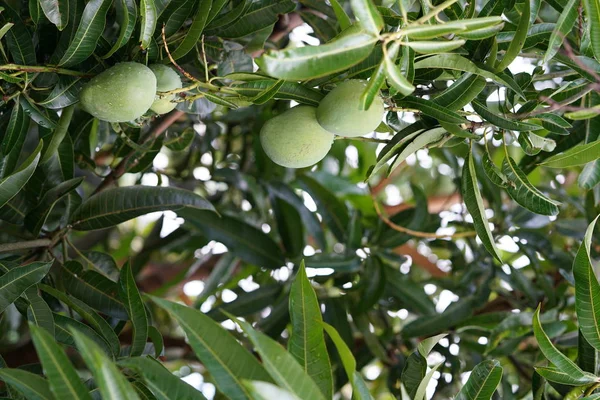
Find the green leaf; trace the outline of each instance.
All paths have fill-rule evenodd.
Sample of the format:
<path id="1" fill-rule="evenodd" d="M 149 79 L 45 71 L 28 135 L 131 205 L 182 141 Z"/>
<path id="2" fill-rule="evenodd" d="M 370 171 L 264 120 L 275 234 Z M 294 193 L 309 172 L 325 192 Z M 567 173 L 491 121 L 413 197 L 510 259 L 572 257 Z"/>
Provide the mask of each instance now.
<path id="1" fill-rule="evenodd" d="M 441 314 L 427 315 L 418 318 L 407 324 L 404 328 L 402 333 L 406 337 L 428 336 L 435 335 L 448 330 L 450 328 L 459 324 L 471 316 L 474 310 L 477 299 L 472 296 L 467 296 L 452 304 Z"/>
<path id="2" fill-rule="evenodd" d="M 157 361 L 149 357 L 134 357 L 124 359 L 119 361 L 119 365 L 133 370 L 143 377 L 145 382 L 148 387 L 154 394 L 158 400 L 169 400 L 173 399 L 184 400 L 204 400 L 206 399 L 201 392 L 175 375 L 164 367 Z"/>
<path id="3" fill-rule="evenodd" d="M 516 58 L 520 53 L 527 38 L 530 22 L 531 11 L 530 0 L 523 0 L 524 7 L 523 7 L 519 21 L 515 33 L 514 37 L 500 62 L 495 67 L 495 71 L 501 72 L 508 67 Z"/>
<path id="4" fill-rule="evenodd" d="M 499 128 L 515 131 L 526 131 L 539 130 L 544 128 L 539 125 L 533 124 L 517 121 L 509 120 L 498 115 L 494 113 L 484 106 L 483 104 L 476 100 L 472 100 L 471 104 L 474 110 L 485 120 L 491 123 L 495 126 Z"/>
<path id="5" fill-rule="evenodd" d="M 333 396 L 333 378 L 331 374 L 331 366 L 321 325 L 322 321 L 321 310 L 316 294 L 307 277 L 303 262 L 301 262 L 298 272 L 291 287 L 289 302 L 291 325 L 291 335 L 288 344 L 289 351 L 303 368 L 306 373 L 312 378 L 327 399 Z"/>
<path id="6" fill-rule="evenodd" d="M 388 57 L 384 57 L 383 61 L 385 67 L 385 71 L 388 83 L 402 95 L 407 96 L 414 92 L 415 88 L 409 80 L 404 75 L 400 66 L 395 63 L 395 58 Z"/>
<path id="7" fill-rule="evenodd" d="M 434 143 L 442 139 L 447 131 L 443 128 L 435 128 L 421 133 L 419 132 L 413 140 L 408 139 L 408 143 L 397 155 L 394 153 L 379 160 L 372 171 L 370 176 L 372 176 L 388 161 L 383 159 L 388 159 L 394 155 L 396 155 L 394 161 L 388 170 L 388 174 L 400 165 L 410 155 L 432 143 Z"/>
<path id="8" fill-rule="evenodd" d="M 530 183 L 525 174 L 517 165 L 513 159 L 507 154 L 502 167 L 502 171 L 506 176 L 508 180 L 506 189 L 509 195 L 519 204 L 525 208 L 535 213 L 543 215 L 557 215 L 559 211 L 558 208 L 559 202 L 550 199 Z"/>
<path id="9" fill-rule="evenodd" d="M 549 381 L 565 385 L 574 386 L 578 386 L 587 385 L 598 381 L 598 379 L 591 374 L 586 375 L 582 378 L 575 378 L 567 373 L 563 372 L 556 368 L 550 367 L 535 367 L 535 371 L 545 379 Z"/>
<path id="10" fill-rule="evenodd" d="M 221 216 L 211 213 L 203 211 L 187 209 L 177 213 L 183 218 L 192 226 L 204 234 L 207 238 L 221 242 L 235 255 L 249 263 L 252 263 L 261 267 L 271 269 L 275 269 L 284 265 L 284 257 L 280 247 L 267 235 L 260 230 L 238 219 L 225 215 Z"/>
<path id="11" fill-rule="evenodd" d="M 256 61 L 263 72 L 278 79 L 293 80 L 305 80 L 324 76 L 347 69 L 368 57 L 377 39 L 364 32 L 358 31 L 352 31 L 351 33 L 343 34 L 329 43 L 318 46 L 308 46 L 276 51 L 269 51 Z"/>
<path id="12" fill-rule="evenodd" d="M 300 103 L 317 106 L 324 96 L 322 93 L 316 90 L 305 86 L 296 82 L 283 81 L 283 83 L 273 97 L 274 99 L 290 100 L 294 100 Z M 267 89 L 272 86 L 275 81 L 270 79 L 259 79 L 237 85 L 231 88 L 241 95 L 249 97 L 254 97 L 263 92 Z"/>
<path id="13" fill-rule="evenodd" d="M 119 282 L 119 295 L 125 306 L 130 319 L 132 323 L 133 334 L 130 352 L 130 357 L 141 355 L 145 347 L 148 334 L 148 319 L 142 298 L 136 284 L 129 262 L 126 262 L 121 271 Z"/>
<path id="14" fill-rule="evenodd" d="M 85 303 L 56 289 L 44 284 L 40 284 L 38 287 L 51 296 L 62 302 L 72 309 L 90 324 L 104 339 L 108 345 L 113 356 L 117 356 L 120 351 L 120 343 L 118 338 L 109 323 L 90 307 Z"/>
<path id="15" fill-rule="evenodd" d="M 564 152 L 551 157 L 540 164 L 540 165 L 552 168 L 566 168 L 585 164 L 600 159 L 600 139 L 593 142 L 576 146 Z"/>
<path id="16" fill-rule="evenodd" d="M 2 207 L 6 204 L 22 189 L 32 176 L 38 164 L 40 158 L 40 154 L 43 147 L 43 141 L 40 142 L 34 151 L 23 163 L 18 170 L 15 171 L 10 175 L 0 181 L 0 207 Z"/>
<path id="17" fill-rule="evenodd" d="M 37 64 L 35 51 L 32 38 L 30 33 L 18 14 L 10 7 L 5 10 L 9 15 L 13 24 L 12 28 L 6 32 L 6 40 L 8 49 L 15 63 L 22 65 L 35 65 Z"/>
<path id="18" fill-rule="evenodd" d="M 546 53 L 542 62 L 545 64 L 554 57 L 562 45 L 564 39 L 569 35 L 576 23 L 578 15 L 577 6 L 580 3 L 576 0 L 569 0 L 557 21 L 554 29 L 550 37 Z"/>
<path id="19" fill-rule="evenodd" d="M 591 41 L 591 46 L 594 56 L 596 60 L 600 61 L 600 2 L 597 0 L 583 0 L 583 4 L 585 8 L 585 15 L 587 16 L 588 20 L 589 37 Z"/>
<path id="20" fill-rule="evenodd" d="M 440 55 L 434 55 L 418 61 L 414 65 L 414 69 L 437 68 L 455 70 L 472 73 L 499 83 L 511 89 L 521 97 L 525 99 L 525 95 L 516 82 L 506 75 L 501 76 L 495 73 L 491 72 L 479 67 L 471 61 L 457 54 L 442 54 Z"/>
<path id="21" fill-rule="evenodd" d="M 458 400 L 487 400 L 491 399 L 502 378 L 503 370 L 498 361 L 494 360 L 487 360 L 480 363 L 472 370 L 468 380 L 464 386 L 461 389 L 456 398 Z"/>
<path id="22" fill-rule="evenodd" d="M 53 118 L 45 110 L 41 110 L 34 104 L 33 100 L 29 99 L 25 94 L 19 97 L 20 105 L 23 109 L 26 115 L 28 115 L 32 120 L 43 128 L 54 129 L 56 128 L 56 123 Z"/>
<path id="23" fill-rule="evenodd" d="M 177 211 L 186 208 L 202 210 L 214 210 L 213 206 L 206 200 L 193 192 L 181 189 L 168 187 L 155 187 L 133 186 L 108 189 L 90 197 L 75 211 L 70 220 L 71 225 L 77 230 L 94 230 L 113 226 L 128 220 L 151 212 L 169 210 Z"/>
<path id="24" fill-rule="evenodd" d="M 0 277 L 0 313 L 4 311 L 7 307 L 19 298 L 27 288 L 41 281 L 46 276 L 50 269 L 52 262 L 34 262 L 10 270 Z"/>
<path id="25" fill-rule="evenodd" d="M 596 160 L 585 165 L 578 178 L 578 185 L 582 188 L 589 190 L 600 184 L 600 160 Z"/>
<path id="26" fill-rule="evenodd" d="M 360 98 L 359 109 L 362 110 L 368 110 L 376 97 L 380 95 L 380 91 L 385 79 L 385 59 L 383 59 L 379 65 L 374 69 L 370 78 L 367 82 L 366 87 Z M 389 57 L 395 60 L 399 49 L 398 45 L 393 44 L 388 50 L 388 57 Z"/>
<path id="27" fill-rule="evenodd" d="M 66 76 L 59 76 L 58 83 L 53 88 L 50 94 L 43 100 L 38 102 L 38 104 L 45 108 L 54 109 L 61 109 L 71 105 L 79 101 L 79 93 L 83 85 L 82 79 L 78 77 Z"/>
<path id="28" fill-rule="evenodd" d="M 540 320 L 540 307 L 539 305 L 533 316 L 533 327 L 534 335 L 541 351 L 547 359 L 551 362 L 562 372 L 566 373 L 575 379 L 583 379 L 586 377 L 586 373 L 579 368 L 576 364 L 557 349 L 543 330 Z"/>
<path id="29" fill-rule="evenodd" d="M 36 286 L 32 286 L 25 291 L 24 296 L 29 303 L 27 310 L 27 317 L 28 321 L 44 329 L 54 338 L 55 333 L 55 323 L 53 317 L 52 311 L 47 303 L 40 295 Z"/>
<path id="30" fill-rule="evenodd" d="M 286 351 L 279 343 L 267 336 L 255 330 L 249 323 L 237 319 L 234 321 L 239 324 L 250 340 L 261 357 L 264 367 L 279 386 L 305 400 L 324 400 L 325 398 L 316 384 L 306 373 L 302 367 L 291 354 Z"/>
<path id="31" fill-rule="evenodd" d="M 409 41 L 402 44 L 411 48 L 416 52 L 422 54 L 436 54 L 449 52 L 463 46 L 467 42 L 464 40 L 454 40 L 450 41 Z"/>
<path id="32" fill-rule="evenodd" d="M 243 1 L 245 2 L 240 2 L 236 5 L 228 12 L 214 18 L 208 25 L 209 33 L 211 33 L 210 30 L 219 28 L 224 27 L 229 27 L 246 13 L 252 3 Z M 265 26 L 269 26 L 272 24 L 268 24 Z"/>
<path id="33" fill-rule="evenodd" d="M 501 17 L 492 16 L 494 17 L 488 17 L 450 21 L 442 24 L 428 25 L 421 25 L 413 24 L 401 30 L 400 32 L 409 38 L 421 40 L 426 39 L 430 39 L 446 35 L 451 33 L 460 34 L 461 32 L 480 29 L 503 24 Z"/>
<path id="34" fill-rule="evenodd" d="M 290 0 L 259 0 L 250 2 L 241 2 L 248 4 L 243 11 L 243 15 L 238 20 L 237 18 L 231 21 L 228 26 L 211 33 L 216 33 L 218 36 L 228 38 L 239 38 L 256 32 L 273 25 L 277 22 L 279 14 L 286 14 L 294 10 L 296 4 Z M 217 19 L 213 22 L 217 24 Z"/>
<path id="35" fill-rule="evenodd" d="M 111 56 L 128 42 L 135 28 L 138 13 L 136 1 L 132 0 L 117 0 L 116 5 L 117 13 L 120 29 L 118 38 L 107 54 L 101 58 L 105 59 Z M 143 22 L 141 26 L 146 26 Z"/>
<path id="36" fill-rule="evenodd" d="M 2 380 L 9 384 L 23 394 L 27 400 L 55 400 L 50 390 L 48 382 L 40 376 L 24 370 L 18 369 L 0 368 L 0 380 Z"/>
<path id="37" fill-rule="evenodd" d="M 499 261 L 501 262 L 501 258 L 497 249 L 493 235 L 490 229 L 488 221 L 485 214 L 485 209 L 478 183 L 472 152 L 470 152 L 464 165 L 462 175 L 462 191 L 463 199 L 467 208 L 473 219 L 473 224 L 478 235 L 487 251 Z"/>
<path id="38" fill-rule="evenodd" d="M 425 377 L 428 369 L 427 360 L 418 351 L 414 351 L 407 359 L 401 374 L 401 381 L 410 399 L 414 398 L 420 384 Z"/>
<path id="39" fill-rule="evenodd" d="M 371 0 L 350 0 L 351 7 L 354 14 L 359 20 L 362 27 L 368 32 L 374 36 L 378 36 L 384 25 L 383 18 Z"/>
<path id="40" fill-rule="evenodd" d="M 330 0 L 331 7 L 332 7 L 338 22 L 340 26 L 341 30 L 344 30 L 351 26 L 351 21 L 350 19 L 343 8 L 338 0 Z"/>
<path id="41" fill-rule="evenodd" d="M 254 97 L 250 101 L 255 104 L 264 104 L 276 96 L 278 92 L 284 84 L 286 82 L 282 80 L 278 80 L 270 84 L 263 92 L 259 93 Z"/>
<path id="42" fill-rule="evenodd" d="M 420 342 L 418 346 L 418 351 L 421 356 L 425 358 L 427 357 L 435 345 L 442 339 L 448 335 L 447 333 L 443 333 L 432 337 L 427 338 Z"/>
<path id="43" fill-rule="evenodd" d="M 189 342 L 196 355 L 212 376 L 217 387 L 221 392 L 232 399 L 251 399 L 249 392 L 243 384 L 241 380 L 258 380 L 271 382 L 270 377 L 254 356 L 245 348 L 228 332 L 219 324 L 197 310 L 152 296 L 150 297 L 156 304 L 167 311 L 177 320 L 187 336 Z"/>
<path id="44" fill-rule="evenodd" d="M 505 188 L 507 187 L 508 178 L 504 174 L 493 162 L 490 158 L 487 152 L 484 152 L 482 156 L 482 162 L 484 171 L 487 176 L 491 182 L 500 187 Z"/>
<path id="45" fill-rule="evenodd" d="M 50 389 L 57 399 L 91 400 L 88 390 L 82 382 L 77 373 L 63 349 L 55 341 L 54 337 L 44 330 L 39 328 L 34 325 L 30 325 L 30 329 L 37 354 L 41 362 L 44 369 L 44 373 L 48 378 Z"/>
<path id="46" fill-rule="evenodd" d="M 196 2 L 193 0 L 171 0 L 167 8 L 162 14 L 158 24 L 161 30 L 164 23 L 165 36 L 168 38 L 174 34 L 179 30 L 190 14 Z"/>
<path id="47" fill-rule="evenodd" d="M 413 400 L 424 400 L 425 398 L 426 393 L 426 389 L 430 381 L 434 374 L 437 370 L 442 364 L 443 363 L 440 363 L 431 368 L 430 370 L 425 376 L 419 385 L 416 392 L 414 397 Z"/>
<path id="48" fill-rule="evenodd" d="M 414 108 L 421 111 L 422 113 L 439 121 L 451 124 L 461 124 L 466 122 L 466 120 L 458 114 L 434 102 L 417 97 L 412 96 L 408 96 L 399 101 L 399 104 L 404 107 L 410 108 Z"/>
<path id="49" fill-rule="evenodd" d="M 193 19 L 192 24 L 183 40 L 177 48 L 172 53 L 172 57 L 176 60 L 184 56 L 196 46 L 202 35 L 212 4 L 212 0 L 200 0 L 196 14 Z"/>
<path id="50" fill-rule="evenodd" d="M 255 400 L 270 400 L 274 399 L 283 400 L 298 400 L 298 397 L 286 390 L 282 389 L 275 385 L 269 383 L 257 381 L 244 381 L 244 384 L 248 390 L 252 399 Z"/>
<path id="51" fill-rule="evenodd" d="M 600 285 L 595 274 L 594 268 L 591 256 L 591 244 L 595 226 L 600 217 L 596 217 L 588 227 L 581 245 L 574 260 L 573 268 L 573 272 L 575 280 L 576 298 L 576 310 L 581 332 L 587 341 L 596 349 L 600 349 L 600 327 L 597 322 L 600 317 Z"/>
<path id="52" fill-rule="evenodd" d="M 340 357 L 342 364 L 354 391 L 353 396 L 356 400 L 373 400 L 364 381 L 360 374 L 356 370 L 356 361 L 352 352 L 338 332 L 334 327 L 324 322 L 321 322 L 323 328 L 327 333 L 334 344 Z"/>
<path id="53" fill-rule="evenodd" d="M 65 53 L 62 57 L 58 64 L 65 67 L 76 65 L 87 59 L 93 53 L 104 30 L 107 12 L 113 0 L 90 0 L 86 5 L 80 22 L 76 32 Z"/>
<path id="54" fill-rule="evenodd" d="M 67 317 L 63 315 L 54 313 L 53 315 L 55 322 L 56 331 L 55 335 L 57 342 L 64 344 L 68 346 L 75 347 L 75 343 L 71 334 L 71 329 L 77 329 L 100 346 L 104 353 L 110 356 L 113 354 L 106 340 L 93 329 L 87 325 L 74 319 Z"/>
<path id="55" fill-rule="evenodd" d="M 69 16 L 69 4 L 68 0 L 39 0 L 39 3 L 47 19 L 55 25 L 61 31 L 65 28 L 68 22 Z"/>
<path id="56" fill-rule="evenodd" d="M 139 400 L 139 397 L 134 389 L 125 377 L 121 373 L 114 363 L 108 358 L 97 344 L 76 329 L 72 329 L 71 333 L 79 351 L 84 361 L 90 370 L 99 389 L 103 399 L 116 399 Z"/>
<path id="57" fill-rule="evenodd" d="M 59 184 L 46 192 L 37 206 L 27 213 L 25 220 L 25 225 L 31 233 L 37 236 L 46 222 L 48 216 L 59 201 L 79 186 L 84 178 L 82 177 L 68 180 Z"/>
<path id="58" fill-rule="evenodd" d="M 116 295 L 117 289 L 117 284 L 103 275 L 93 270 L 84 270 L 80 263 L 72 260 L 63 264 L 63 268 L 61 271 L 61 278 L 65 288 L 69 294 L 82 301 L 102 313 L 121 320 L 126 320 L 128 316 L 125 306 Z"/>
<path id="59" fill-rule="evenodd" d="M 148 48 L 152 41 L 152 36 L 155 30 L 157 22 L 157 12 L 154 0 L 140 0 L 140 8 L 141 24 L 139 40 L 141 43 L 140 47 L 144 50 Z M 122 14 L 126 15 L 129 13 L 124 13 Z"/>
<path id="60" fill-rule="evenodd" d="M 75 107 L 73 104 L 63 109 L 57 125 L 52 134 L 52 136 L 48 144 L 45 148 L 40 163 L 45 163 L 56 153 L 60 145 L 64 139 L 67 134 L 69 126 L 71 122 Z"/>

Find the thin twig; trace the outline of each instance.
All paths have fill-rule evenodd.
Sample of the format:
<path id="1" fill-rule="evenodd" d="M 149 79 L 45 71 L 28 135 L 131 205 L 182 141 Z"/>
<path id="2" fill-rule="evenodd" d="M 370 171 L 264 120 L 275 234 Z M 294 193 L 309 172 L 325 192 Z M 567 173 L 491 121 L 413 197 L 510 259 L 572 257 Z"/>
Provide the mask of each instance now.
<path id="1" fill-rule="evenodd" d="M 32 66 L 13 64 L 6 64 L 4 65 L 0 65 L 0 71 L 6 70 L 10 70 L 26 72 L 39 73 L 46 73 L 51 72 L 59 74 L 66 75 L 82 77 L 92 77 L 95 75 L 79 71 L 70 70 L 57 67 L 49 66 Z"/>
<path id="2" fill-rule="evenodd" d="M 169 59 L 174 66 L 185 76 L 192 81 L 196 82 L 200 81 L 194 77 L 177 64 L 170 53 L 166 39 L 165 28 L 165 24 L 163 24 L 162 31 L 162 38 L 166 53 L 167 53 Z"/>

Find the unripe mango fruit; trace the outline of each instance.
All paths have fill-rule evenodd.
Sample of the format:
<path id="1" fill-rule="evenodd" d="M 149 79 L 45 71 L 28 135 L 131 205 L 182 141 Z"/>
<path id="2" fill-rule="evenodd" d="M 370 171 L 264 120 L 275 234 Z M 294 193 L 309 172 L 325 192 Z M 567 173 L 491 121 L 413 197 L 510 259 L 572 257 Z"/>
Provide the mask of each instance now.
<path id="1" fill-rule="evenodd" d="M 98 119 L 110 122 L 125 122 L 134 120 L 147 112 L 155 99 L 157 88 L 155 74 L 143 64 L 131 62 L 117 64 L 91 79 L 82 89 L 80 93 L 81 106 L 89 113 Z"/>
<path id="2" fill-rule="evenodd" d="M 334 135 L 321 127 L 316 118 L 316 108 L 309 106 L 297 106 L 267 121 L 262 128 L 260 134 L 261 145 L 269 158 L 276 163 L 287 168 L 301 168 L 311 166 L 324 158 L 332 146 Z"/>
<path id="3" fill-rule="evenodd" d="M 157 84 L 157 92 L 165 92 L 177 89 L 182 88 L 182 82 L 180 77 L 172 68 L 162 64 L 156 64 L 148 66 L 156 76 Z M 175 94 L 161 96 L 163 97 L 157 95 L 155 100 L 150 108 L 153 111 L 158 114 L 164 114 L 170 112 L 176 107 L 177 103 L 172 102 L 176 96 Z"/>
<path id="4" fill-rule="evenodd" d="M 380 96 L 376 96 L 368 110 L 360 110 L 360 99 L 362 94 L 365 90 L 367 85 L 366 81 L 358 80 L 349 80 L 340 84 L 334 89 L 326 95 L 319 105 L 317 111 L 317 119 L 320 125 L 327 130 L 339 136 L 352 137 L 361 136 L 372 132 L 379 126 L 382 121 L 384 111 L 384 103 Z"/>

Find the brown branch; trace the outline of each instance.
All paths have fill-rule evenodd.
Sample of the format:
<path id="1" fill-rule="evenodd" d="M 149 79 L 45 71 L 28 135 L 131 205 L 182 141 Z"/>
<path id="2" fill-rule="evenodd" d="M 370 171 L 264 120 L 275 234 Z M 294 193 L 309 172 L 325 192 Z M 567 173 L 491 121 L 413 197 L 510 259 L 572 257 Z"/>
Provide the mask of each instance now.
<path id="1" fill-rule="evenodd" d="M 109 173 L 95 190 L 92 195 L 104 190 L 116 182 L 123 174 L 127 172 L 127 168 L 130 167 L 135 166 L 139 160 L 133 157 L 139 152 L 132 150 L 126 157 L 122 159 L 116 167 Z M 158 122 L 148 134 L 142 142 L 141 145 L 152 142 L 159 137 L 175 122 L 185 113 L 179 110 L 173 110 L 173 111 L 161 118 Z"/>
<path id="2" fill-rule="evenodd" d="M 414 265 L 417 265 L 422 268 L 426 271 L 433 277 L 439 278 L 447 276 L 448 274 L 440 269 L 435 263 L 431 261 L 425 256 L 419 253 L 417 249 L 409 244 L 405 244 L 396 248 L 392 251 L 397 254 L 406 256 L 410 256 Z"/>

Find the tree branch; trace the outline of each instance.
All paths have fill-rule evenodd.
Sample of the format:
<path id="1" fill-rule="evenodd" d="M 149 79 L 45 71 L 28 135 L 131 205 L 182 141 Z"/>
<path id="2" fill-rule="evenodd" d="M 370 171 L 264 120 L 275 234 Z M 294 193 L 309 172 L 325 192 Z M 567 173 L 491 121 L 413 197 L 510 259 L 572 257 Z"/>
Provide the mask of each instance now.
<path id="1" fill-rule="evenodd" d="M 0 65 L 0 71 L 6 70 L 9 71 L 16 71 L 38 73 L 44 73 L 53 72 L 59 74 L 72 76 L 83 77 L 92 77 L 95 75 L 79 71 L 70 70 L 62 68 L 50 66 L 30 66 L 14 64 L 6 64 L 4 65 Z"/>
<path id="2" fill-rule="evenodd" d="M 35 248 L 49 247 L 52 243 L 52 240 L 48 239 L 37 239 L 37 240 L 0 244 L 0 253 Z"/>

